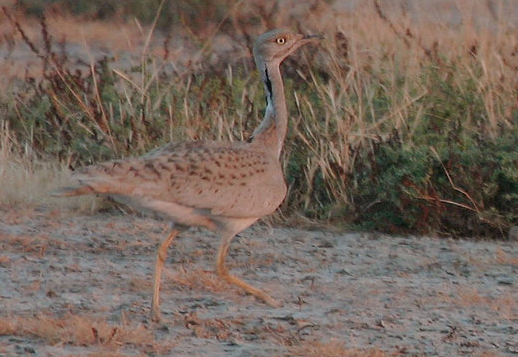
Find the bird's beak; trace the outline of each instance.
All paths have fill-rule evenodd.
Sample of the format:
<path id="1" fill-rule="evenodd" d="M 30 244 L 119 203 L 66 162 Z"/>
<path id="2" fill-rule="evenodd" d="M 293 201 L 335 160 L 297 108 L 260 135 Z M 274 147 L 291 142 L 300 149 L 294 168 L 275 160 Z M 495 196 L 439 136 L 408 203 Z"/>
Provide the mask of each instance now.
<path id="1" fill-rule="evenodd" d="M 319 41 L 323 39 L 323 36 L 319 35 L 301 35 L 301 37 L 299 41 L 298 40 L 297 48 L 309 43 L 314 43 Z"/>
<path id="2" fill-rule="evenodd" d="M 312 35 L 305 35 L 302 40 L 306 43 L 307 42 L 320 41 L 324 39 L 325 38 L 321 35 L 319 34 L 316 34 Z"/>
<path id="3" fill-rule="evenodd" d="M 305 35 L 304 38 L 307 39 L 313 39 L 322 40 L 325 38 L 322 35 L 318 34 L 314 34 L 312 35 Z"/>
<path id="4" fill-rule="evenodd" d="M 294 45 L 290 53 L 294 51 L 298 48 L 303 46 L 309 43 L 313 43 L 318 41 L 322 39 L 323 37 L 319 35 L 305 35 L 299 34 L 299 39 Z"/>

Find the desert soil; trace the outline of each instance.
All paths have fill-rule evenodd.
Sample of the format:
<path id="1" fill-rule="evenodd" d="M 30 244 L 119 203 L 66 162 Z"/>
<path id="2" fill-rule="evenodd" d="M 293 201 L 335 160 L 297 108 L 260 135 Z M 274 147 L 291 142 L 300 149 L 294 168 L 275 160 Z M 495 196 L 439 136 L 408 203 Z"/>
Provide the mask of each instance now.
<path id="1" fill-rule="evenodd" d="M 459 240 L 424 237 L 408 237 L 277 228 L 258 224 L 238 235 L 231 246 L 228 265 L 233 272 L 285 302 L 282 308 L 272 308 L 220 280 L 212 271 L 218 240 L 214 234 L 200 229 L 192 229 L 177 239 L 169 252 L 162 284 L 161 305 L 164 322 L 156 324 L 149 321 L 152 277 L 156 245 L 168 230 L 168 223 L 149 218 L 111 213 L 87 215 L 62 211 L 24 209 L 0 212 L 0 356 L 325 356 L 518 356 L 518 242 Z"/>

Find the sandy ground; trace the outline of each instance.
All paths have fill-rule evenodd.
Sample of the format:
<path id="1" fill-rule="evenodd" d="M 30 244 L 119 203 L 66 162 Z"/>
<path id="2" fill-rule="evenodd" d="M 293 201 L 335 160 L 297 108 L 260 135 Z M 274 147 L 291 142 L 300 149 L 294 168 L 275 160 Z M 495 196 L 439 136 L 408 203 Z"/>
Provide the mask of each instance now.
<path id="1" fill-rule="evenodd" d="M 212 271 L 218 240 L 211 232 L 192 229 L 177 239 L 170 251 L 162 283 L 161 308 L 165 321 L 159 325 L 149 322 L 152 277 L 156 245 L 167 233 L 169 224 L 149 218 L 111 213 L 91 215 L 49 210 L 15 209 L 0 211 L 0 356 L 228 356 L 233 357 L 256 356 L 482 356 L 487 357 L 518 356 L 518 242 L 460 240 L 285 229 L 256 225 L 239 235 L 232 244 L 228 264 L 233 272 L 285 302 L 282 308 L 271 308 L 218 279 Z M 4 74 L 23 74 L 27 65 L 40 62 L 20 41 L 12 49 L 7 42 L 0 42 L 0 68 Z M 112 52 L 93 48 L 88 54 L 82 44 L 72 43 L 69 50 L 84 59 L 101 57 Z M 133 63 L 123 50 L 118 63 Z M 343 1 L 344 12 L 357 2 Z M 178 52 L 178 61 L 185 58 Z"/>
<path id="2" fill-rule="evenodd" d="M 404 237 L 277 228 L 256 225 L 237 236 L 231 247 L 228 264 L 232 271 L 285 302 L 282 308 L 271 308 L 221 281 L 212 271 L 218 240 L 210 231 L 192 229 L 179 237 L 169 252 L 161 292 L 164 323 L 154 324 L 149 321 L 152 276 L 155 247 L 168 230 L 168 223 L 149 218 L 111 213 L 88 215 L 59 211 L 25 209 L 0 213 L 0 356 L 347 356 L 518 356 L 518 242 L 456 240 L 421 237 Z"/>

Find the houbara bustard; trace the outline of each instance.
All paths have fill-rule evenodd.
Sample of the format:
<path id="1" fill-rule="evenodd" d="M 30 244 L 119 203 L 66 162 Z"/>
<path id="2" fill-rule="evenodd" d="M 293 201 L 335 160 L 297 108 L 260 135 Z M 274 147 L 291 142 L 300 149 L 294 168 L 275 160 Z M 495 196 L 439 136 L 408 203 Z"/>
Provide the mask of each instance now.
<path id="1" fill-rule="evenodd" d="M 160 321 L 159 294 L 161 275 L 168 248 L 177 234 L 187 226 L 201 226 L 218 233 L 222 240 L 217 253 L 216 273 L 228 282 L 236 285 L 270 305 L 276 307 L 282 305 L 263 291 L 250 285 L 227 271 L 225 261 L 230 243 L 234 236 L 262 217 L 275 211 L 286 197 L 287 189 L 280 162 L 280 155 L 287 130 L 288 115 L 280 66 L 281 62 L 298 48 L 321 37 L 298 34 L 284 30 L 276 29 L 259 36 L 254 45 L 253 54 L 266 91 L 267 104 L 264 118 L 247 142 L 194 141 L 169 144 L 140 157 L 115 160 L 87 167 L 73 173 L 73 177 L 79 186 L 66 188 L 54 193 L 59 196 L 72 196 L 88 194 L 107 194 L 136 207 L 157 212 L 174 222 L 173 228 L 157 249 L 151 312 L 153 321 Z"/>

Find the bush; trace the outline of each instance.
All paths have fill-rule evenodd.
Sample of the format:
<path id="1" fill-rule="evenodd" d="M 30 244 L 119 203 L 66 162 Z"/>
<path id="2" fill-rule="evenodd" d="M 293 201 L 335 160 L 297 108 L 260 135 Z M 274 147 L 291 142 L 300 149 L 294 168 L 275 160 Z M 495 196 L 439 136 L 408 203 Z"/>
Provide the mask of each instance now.
<path id="1" fill-rule="evenodd" d="M 365 151 L 359 156 L 350 178 L 356 188 L 351 194 L 354 199 L 354 222 L 363 228 L 392 232 L 434 233 L 459 236 L 502 236 L 517 220 L 514 208 L 518 203 L 518 152 L 510 148 L 518 144 L 517 138 L 512 136 L 503 137 L 495 141 L 481 141 L 477 143 L 455 142 L 436 142 L 434 147 L 404 148 L 396 133 L 389 140 L 375 142 L 370 150 Z M 434 148 L 443 146 L 438 151 Z"/>

